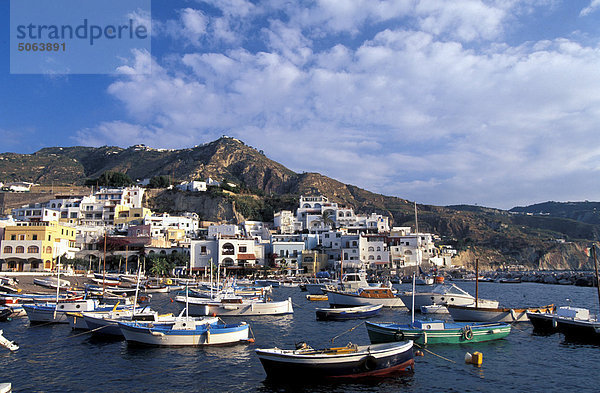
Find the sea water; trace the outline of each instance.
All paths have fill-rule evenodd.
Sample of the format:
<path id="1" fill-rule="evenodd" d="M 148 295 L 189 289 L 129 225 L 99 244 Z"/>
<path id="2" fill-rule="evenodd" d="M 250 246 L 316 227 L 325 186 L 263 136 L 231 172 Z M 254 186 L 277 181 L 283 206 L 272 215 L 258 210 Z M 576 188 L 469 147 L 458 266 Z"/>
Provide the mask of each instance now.
<path id="1" fill-rule="evenodd" d="M 415 373 L 381 380 L 353 383 L 317 383 L 306 376 L 301 383 L 272 383 L 264 379 L 266 375 L 253 349 L 271 347 L 292 348 L 301 340 L 316 348 L 345 345 L 350 342 L 361 345 L 370 343 L 362 320 L 338 321 L 316 321 L 315 307 L 327 307 L 327 302 L 309 302 L 298 288 L 278 288 L 273 290 L 275 301 L 293 297 L 294 315 L 233 318 L 224 318 L 228 322 L 246 320 L 257 342 L 224 347 L 178 348 L 135 346 L 121 340 L 104 340 L 80 331 L 72 331 L 67 324 L 30 326 L 27 317 L 0 324 L 5 336 L 19 343 L 20 349 L 14 353 L 0 347 L 0 382 L 11 382 L 14 392 L 325 392 L 433 392 L 503 392 L 507 391 L 530 392 L 574 391 L 581 392 L 597 392 L 599 379 L 597 369 L 600 359 L 600 346 L 566 343 L 562 335 L 541 336 L 534 334 L 530 323 L 516 323 L 507 339 L 477 344 L 427 346 L 423 357 L 415 357 Z M 497 299 L 504 305 L 513 307 L 555 304 L 590 308 L 594 314 L 599 309 L 596 288 L 525 283 L 515 284 L 479 283 L 479 294 L 482 298 Z M 175 294 L 154 294 L 150 306 L 162 312 L 178 312 L 181 306 L 170 299 Z M 409 322 L 411 317 L 405 309 L 385 309 L 371 321 Z M 480 351 L 483 355 L 483 365 L 479 367 L 464 363 L 465 352 Z M 459 286 L 474 295 L 475 283 L 461 282 Z M 410 285 L 395 285 L 399 290 L 410 290 Z M 429 287 L 418 287 L 419 292 Z"/>

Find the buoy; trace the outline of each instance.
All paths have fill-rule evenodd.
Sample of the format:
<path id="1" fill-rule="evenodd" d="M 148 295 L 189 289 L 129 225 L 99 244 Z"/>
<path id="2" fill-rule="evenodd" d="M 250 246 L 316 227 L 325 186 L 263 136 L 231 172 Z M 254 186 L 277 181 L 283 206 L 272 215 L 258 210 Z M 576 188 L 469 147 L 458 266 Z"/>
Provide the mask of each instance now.
<path id="1" fill-rule="evenodd" d="M 423 357 L 424 355 L 424 353 L 422 351 L 418 350 L 416 351 L 415 351 L 414 355 L 419 357 Z"/>
<path id="2" fill-rule="evenodd" d="M 255 339 L 253 338 L 249 338 L 247 341 L 250 343 L 254 343 L 255 341 Z"/>
<path id="3" fill-rule="evenodd" d="M 465 362 L 469 364 L 472 364 L 477 366 L 481 366 L 482 364 L 483 358 L 483 354 L 479 352 L 475 352 L 472 354 L 468 352 L 465 355 Z"/>

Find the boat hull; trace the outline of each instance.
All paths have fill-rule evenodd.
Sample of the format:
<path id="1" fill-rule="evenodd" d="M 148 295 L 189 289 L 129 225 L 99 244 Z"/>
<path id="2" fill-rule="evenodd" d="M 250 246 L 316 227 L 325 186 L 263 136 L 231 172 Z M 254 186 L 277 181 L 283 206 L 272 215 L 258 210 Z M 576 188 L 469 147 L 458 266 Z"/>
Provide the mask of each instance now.
<path id="1" fill-rule="evenodd" d="M 120 323 L 119 326 L 123 335 L 128 342 L 132 342 L 140 344 L 156 346 L 195 346 L 232 344 L 247 341 L 249 337 L 249 325 L 245 324 L 229 325 L 212 325 L 208 328 L 204 326 L 198 328 L 194 330 L 174 330 L 166 328 L 161 328 L 161 325 L 139 325 L 128 323 Z"/>
<path id="2" fill-rule="evenodd" d="M 412 348 L 414 344 L 410 341 L 402 343 L 392 343 L 358 347 L 357 352 L 343 352 L 345 348 L 340 348 L 340 353 L 317 353 L 311 354 L 311 351 L 298 351 L 274 349 L 257 349 L 256 352 L 267 375 L 267 379 L 304 379 L 308 380 L 323 379 L 356 378 L 371 377 L 392 375 L 401 372 L 413 371 L 414 363 Z"/>
<path id="3" fill-rule="evenodd" d="M 371 343 L 381 343 L 408 340 L 412 340 L 418 344 L 459 344 L 490 341 L 495 340 L 502 339 L 509 335 L 511 329 L 510 325 L 502 323 L 470 324 L 445 323 L 445 329 L 417 329 L 407 324 L 383 323 L 376 323 L 366 322 L 366 327 Z"/>
<path id="4" fill-rule="evenodd" d="M 452 318 L 456 321 L 496 322 L 523 322 L 530 321 L 526 314 L 529 312 L 549 312 L 553 310 L 553 305 L 533 308 L 491 308 L 448 305 L 447 308 Z"/>
<path id="5" fill-rule="evenodd" d="M 271 315 L 280 315 L 293 313 L 293 308 L 291 298 L 286 299 L 288 300 L 273 302 L 262 302 L 248 301 L 240 303 L 226 303 L 207 300 L 206 302 L 194 303 L 188 303 L 188 311 L 190 315 L 199 316 L 211 316 L 215 315 L 224 316 L 248 316 Z"/>
<path id="6" fill-rule="evenodd" d="M 373 305 L 375 306 L 368 305 L 368 306 L 344 308 L 316 308 L 316 315 L 317 319 L 322 320 L 347 320 L 352 319 L 367 318 L 372 317 L 378 315 L 381 310 L 383 306 L 381 305 Z"/>
<path id="7" fill-rule="evenodd" d="M 555 319 L 558 331 L 564 335 L 567 341 L 585 343 L 592 343 L 596 344 L 600 343 L 600 322 L 596 321 L 583 320 L 561 317 L 556 317 Z"/>
<path id="8" fill-rule="evenodd" d="M 24 304 L 23 307 L 29 319 L 31 324 L 40 323 L 68 323 L 66 314 L 69 312 L 82 311 L 87 311 L 96 308 L 98 304 L 97 301 L 91 300 L 82 300 L 84 301 L 64 302 L 58 303 L 58 305 L 54 304 L 46 304 L 42 305 L 38 304 Z"/>
<path id="9" fill-rule="evenodd" d="M 382 306 L 391 308 L 396 307 L 404 307 L 405 305 L 400 297 L 395 296 L 383 298 L 371 297 L 363 297 L 357 294 L 334 291 L 327 291 L 327 294 L 329 302 L 332 307 L 350 307 L 374 305 L 384 305 Z"/>

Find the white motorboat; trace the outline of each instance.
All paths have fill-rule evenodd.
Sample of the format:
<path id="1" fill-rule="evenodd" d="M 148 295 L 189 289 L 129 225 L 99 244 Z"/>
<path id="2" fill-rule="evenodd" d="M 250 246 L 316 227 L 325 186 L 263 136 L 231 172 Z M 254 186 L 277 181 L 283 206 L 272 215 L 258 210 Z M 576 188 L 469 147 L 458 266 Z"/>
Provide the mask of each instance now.
<path id="1" fill-rule="evenodd" d="M 414 301 L 415 310 L 418 311 L 424 306 L 436 304 L 447 305 L 468 305 L 475 304 L 475 297 L 453 284 L 441 284 L 434 287 L 431 291 L 425 292 L 415 292 Z M 399 296 L 407 307 L 411 309 L 413 295 L 412 291 L 399 294 Z M 494 308 L 498 307 L 499 302 L 494 300 L 479 299 L 477 304 L 481 307 L 487 307 Z"/>

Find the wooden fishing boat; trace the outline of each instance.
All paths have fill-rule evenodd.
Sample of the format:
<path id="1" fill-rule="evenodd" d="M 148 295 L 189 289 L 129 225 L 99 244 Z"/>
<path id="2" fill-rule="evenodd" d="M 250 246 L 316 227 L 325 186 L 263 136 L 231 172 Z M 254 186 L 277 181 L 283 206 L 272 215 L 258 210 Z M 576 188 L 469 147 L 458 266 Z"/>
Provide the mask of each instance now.
<path id="1" fill-rule="evenodd" d="M 511 325 L 504 323 L 455 323 L 439 320 L 419 321 L 417 320 L 412 323 L 408 324 L 366 322 L 366 326 L 369 337 L 372 343 L 376 343 L 411 340 L 419 344 L 457 344 L 488 341 L 501 339 L 507 336 L 511 330 Z"/>
<path id="2" fill-rule="evenodd" d="M 286 350 L 277 348 L 263 349 L 257 349 L 256 353 L 260 360 L 268 379 L 290 379 L 312 381 L 322 379 L 352 379 L 370 377 L 381 377 L 414 370 L 413 341 L 387 343 L 358 346 L 353 344 L 343 347 L 314 350 L 302 342 L 296 349 Z"/>
<path id="3" fill-rule="evenodd" d="M 87 299 L 78 301 L 57 303 L 29 304 L 25 304 L 23 305 L 31 324 L 40 323 L 68 323 L 66 315 L 67 312 L 85 311 L 95 309 L 98 305 L 98 301 L 93 299 Z"/>
<path id="4" fill-rule="evenodd" d="M 359 289 L 355 292 L 345 292 L 334 290 L 325 290 L 328 297 L 329 302 L 332 307 L 350 307 L 370 305 L 382 305 L 385 307 L 403 307 L 404 305 L 402 299 L 395 294 L 393 292 L 390 288 L 378 287 L 364 287 Z"/>
<path id="5" fill-rule="evenodd" d="M 8 320 L 10 320 L 9 319 L 13 313 L 12 309 L 9 307 L 0 307 L 0 322 L 4 322 Z"/>
<path id="6" fill-rule="evenodd" d="M 70 286 L 71 285 L 69 281 L 62 279 L 58 279 L 55 277 L 42 277 L 38 278 L 34 278 L 33 280 L 34 284 L 48 288 L 57 288 L 59 282 L 61 288 L 66 288 Z"/>
<path id="7" fill-rule="evenodd" d="M 293 313 L 293 307 L 291 298 L 281 301 L 272 301 L 265 297 L 261 299 L 251 299 L 235 296 L 231 297 L 223 297 L 219 299 L 189 298 L 189 311 L 190 315 L 201 316 L 220 315 L 218 316 L 245 316 L 268 315 L 277 315 Z M 178 302 L 185 303 L 186 301 L 185 296 L 178 296 L 174 299 Z"/>
<path id="8" fill-rule="evenodd" d="M 497 322 L 522 322 L 529 321 L 528 316 L 528 312 L 533 313 L 543 313 L 552 312 L 554 308 L 553 304 L 539 307 L 517 308 L 497 308 L 468 306 L 450 305 L 447 306 L 449 312 L 454 321 Z"/>
<path id="9" fill-rule="evenodd" d="M 382 304 L 376 305 L 368 305 L 355 307 L 339 308 L 316 308 L 316 317 L 320 320 L 343 320 L 365 318 L 373 317 L 379 314 L 383 306 Z"/>
<path id="10" fill-rule="evenodd" d="M 142 344 L 160 346 L 192 346 L 215 345 L 231 344 L 249 341 L 249 326 L 246 322 L 242 322 L 235 324 L 220 324 L 216 323 L 216 318 L 203 318 L 201 319 L 184 317 L 171 323 L 152 323 L 118 322 L 123 335 L 127 341 Z"/>
<path id="11" fill-rule="evenodd" d="M 92 330 L 94 335 L 101 336 L 108 336 L 123 337 L 122 332 L 118 324 L 120 322 L 128 322 L 132 321 L 137 322 L 151 322 L 155 323 L 171 321 L 176 317 L 172 314 L 160 314 L 156 311 L 147 308 L 141 309 L 133 309 L 129 308 L 120 310 L 86 312 L 82 313 L 83 318 L 88 329 Z"/>

